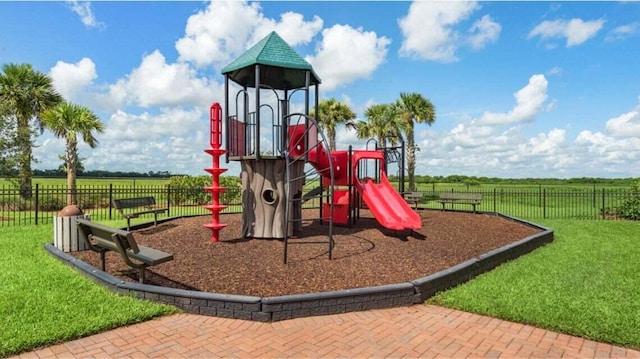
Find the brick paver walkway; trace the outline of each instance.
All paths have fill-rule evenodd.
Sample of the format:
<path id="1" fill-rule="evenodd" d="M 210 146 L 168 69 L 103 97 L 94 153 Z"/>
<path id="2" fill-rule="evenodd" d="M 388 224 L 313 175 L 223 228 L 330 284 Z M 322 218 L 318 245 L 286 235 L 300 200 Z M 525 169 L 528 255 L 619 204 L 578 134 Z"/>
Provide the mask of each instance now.
<path id="1" fill-rule="evenodd" d="M 624 357 L 640 358 L 640 352 L 548 331 L 529 326 L 430 305 L 416 305 L 409 307 L 349 313 L 329 316 L 304 318 L 272 323 L 263 323 L 186 314 L 173 315 L 22 354 L 23 358 L 74 357 L 171 357 L 241 357 L 254 358 L 277 357 L 464 357 L 514 357 L 561 358 Z"/>

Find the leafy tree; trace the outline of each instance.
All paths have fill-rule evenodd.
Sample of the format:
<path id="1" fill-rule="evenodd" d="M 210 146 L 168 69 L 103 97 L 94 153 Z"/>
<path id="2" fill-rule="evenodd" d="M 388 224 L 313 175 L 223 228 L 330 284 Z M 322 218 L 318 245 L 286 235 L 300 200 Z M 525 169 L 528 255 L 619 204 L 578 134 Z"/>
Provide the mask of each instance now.
<path id="1" fill-rule="evenodd" d="M 45 110 L 52 107 L 62 101 L 62 97 L 54 90 L 51 77 L 33 69 L 30 64 L 5 64 L 0 75 L 0 106 L 2 117 L 6 120 L 15 122 L 15 145 L 17 149 L 17 161 L 20 193 L 23 198 L 31 198 L 31 184 L 32 172 L 31 168 L 32 154 L 32 137 L 35 131 L 32 125 L 34 123 L 41 133 L 43 129 L 40 115 Z"/>
<path id="2" fill-rule="evenodd" d="M 416 191 L 415 180 L 416 158 L 416 152 L 420 148 L 415 144 L 414 129 L 414 123 L 424 123 L 431 125 L 435 120 L 435 107 L 430 101 L 418 93 L 401 93 L 399 98 L 395 104 L 396 108 L 397 114 L 404 124 L 403 129 L 406 135 L 407 171 L 408 169 L 409 191 Z"/>
<path id="3" fill-rule="evenodd" d="M 396 145 L 402 137 L 402 130 L 404 123 L 400 121 L 395 112 L 395 107 L 388 104 L 378 104 L 368 107 L 365 111 L 365 116 L 368 121 L 348 122 L 347 125 L 356 129 L 358 138 L 362 139 L 375 138 L 380 147 L 387 147 L 387 139 L 389 139 L 392 145 Z"/>
<path id="4" fill-rule="evenodd" d="M 65 171 L 67 174 L 67 205 L 77 205 L 77 200 L 76 179 L 79 160 L 78 149 L 77 147 L 80 139 L 93 148 L 97 146 L 98 142 L 94 135 L 94 131 L 100 133 L 104 131 L 104 125 L 101 121 L 89 108 L 67 102 L 62 102 L 42 113 L 42 121 L 46 128 L 52 131 L 55 136 L 64 139 L 66 143 L 65 152 L 63 156 Z"/>
<path id="5" fill-rule="evenodd" d="M 311 116 L 316 117 L 320 127 L 328 136 L 330 150 L 336 150 L 336 129 L 338 125 L 355 119 L 356 115 L 355 114 L 348 105 L 333 98 L 326 100 L 321 100 L 318 105 L 319 111 L 319 116 L 316 116 L 312 110 Z"/>
<path id="6" fill-rule="evenodd" d="M 0 176 L 4 176 L 9 177 L 17 172 L 17 153 L 16 139 L 15 122 L 9 120 L 7 116 L 2 115 L 3 109 L 0 108 Z"/>

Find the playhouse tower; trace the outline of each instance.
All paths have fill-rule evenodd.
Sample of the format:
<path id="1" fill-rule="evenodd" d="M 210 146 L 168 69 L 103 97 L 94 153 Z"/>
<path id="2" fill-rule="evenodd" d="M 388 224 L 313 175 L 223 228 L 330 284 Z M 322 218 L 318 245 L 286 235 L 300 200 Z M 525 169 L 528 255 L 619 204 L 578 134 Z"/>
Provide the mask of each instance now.
<path id="1" fill-rule="evenodd" d="M 318 87 L 320 80 L 309 63 L 299 55 L 277 33 L 272 32 L 222 70 L 225 80 L 225 138 L 227 145 L 226 161 L 240 161 L 241 173 L 243 213 L 243 236 L 258 238 L 285 238 L 292 234 L 293 226 L 286 225 L 300 217 L 300 209 L 289 210 L 290 199 L 302 195 L 303 181 L 291 179 L 304 178 L 304 166 L 306 161 L 299 161 L 292 165 L 289 159 L 292 145 L 289 138 L 291 125 L 290 106 L 292 98 L 304 108 L 297 110 L 308 118 L 310 111 L 310 99 L 313 92 L 315 113 L 318 113 Z M 304 148 L 308 141 L 318 141 L 312 136 L 307 135 L 299 140 L 298 148 Z"/>

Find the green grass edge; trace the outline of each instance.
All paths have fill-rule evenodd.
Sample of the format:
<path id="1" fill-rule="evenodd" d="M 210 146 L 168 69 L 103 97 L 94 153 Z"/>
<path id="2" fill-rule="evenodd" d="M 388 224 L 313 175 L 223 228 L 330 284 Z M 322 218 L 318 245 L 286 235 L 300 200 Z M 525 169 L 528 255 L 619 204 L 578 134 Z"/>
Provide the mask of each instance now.
<path id="1" fill-rule="evenodd" d="M 60 261 L 54 258 L 44 249 L 44 244 L 52 242 L 53 232 L 52 225 L 3 228 L 0 232 L 0 285 L 0 357 L 5 357 L 102 332 L 108 330 L 179 312 L 175 307 L 115 294 L 94 283 Z"/>
<path id="2" fill-rule="evenodd" d="M 640 231 L 640 223 L 627 221 L 542 220 L 538 223 L 554 230 L 554 242 L 542 247 L 527 255 L 507 263 L 464 284 L 430 298 L 427 303 L 512 321 L 558 332 L 634 349 L 640 349 L 640 282 L 637 273 L 637 265 L 640 261 L 640 248 L 637 235 Z"/>

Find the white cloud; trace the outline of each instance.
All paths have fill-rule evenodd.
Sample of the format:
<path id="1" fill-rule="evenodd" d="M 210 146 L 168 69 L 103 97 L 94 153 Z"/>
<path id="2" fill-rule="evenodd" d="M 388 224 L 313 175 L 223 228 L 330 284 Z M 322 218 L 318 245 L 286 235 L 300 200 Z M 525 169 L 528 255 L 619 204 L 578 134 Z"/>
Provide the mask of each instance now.
<path id="1" fill-rule="evenodd" d="M 631 111 L 611 119 L 607 121 L 605 129 L 606 129 L 607 133 L 614 137 L 635 137 L 640 138 L 640 103 Z"/>
<path id="2" fill-rule="evenodd" d="M 529 140 L 528 147 L 530 149 L 530 153 L 534 155 L 552 155 L 558 152 L 559 148 L 565 141 L 566 134 L 566 130 L 562 129 L 553 129 L 548 133 L 541 133 L 534 137 Z"/>
<path id="3" fill-rule="evenodd" d="M 603 134 L 599 132 L 594 133 L 588 130 L 582 130 L 576 138 L 575 143 L 579 145 L 593 145 L 600 146 L 601 148 L 609 142 L 609 138 Z"/>
<path id="4" fill-rule="evenodd" d="M 124 78 L 111 85 L 109 91 L 112 104 L 134 104 L 142 107 L 163 106 L 206 105 L 216 94 L 222 94 L 220 89 L 215 88 L 220 86 L 204 77 L 198 77 L 197 72 L 186 63 L 179 63 L 168 64 L 160 51 L 156 50 L 150 54 L 145 56 L 140 65 Z"/>
<path id="5" fill-rule="evenodd" d="M 640 159 L 640 137 L 625 137 L 623 138 L 608 136 L 600 132 L 594 132 L 587 130 L 583 130 L 577 137 L 575 141 L 574 151 L 582 166 L 580 170 L 585 171 L 585 169 L 593 171 L 594 176 L 602 176 L 607 173 L 611 173 L 624 176 L 634 176 L 633 172 L 629 173 L 629 168 L 634 166 Z"/>
<path id="6" fill-rule="evenodd" d="M 218 65 L 225 65 L 272 31 L 277 31 L 282 38 L 292 46 L 309 43 L 316 34 L 322 29 L 323 21 L 319 17 L 315 16 L 312 21 L 305 21 L 301 14 L 287 12 L 281 15 L 279 22 L 273 19 L 265 18 L 258 3 L 249 4 L 245 1 L 217 1 L 211 3 L 207 8 L 189 17 L 185 31 L 185 36 L 177 41 L 175 46 L 180 55 L 179 60 L 193 62 L 200 67 L 213 64 Z M 219 19 L 229 19 L 234 24 L 229 26 L 229 21 L 223 21 Z"/>
<path id="7" fill-rule="evenodd" d="M 528 39 L 539 35 L 542 39 L 553 38 L 566 38 L 566 46 L 569 47 L 580 45 L 596 35 L 602 28 L 605 22 L 604 20 L 583 21 L 582 19 L 575 18 L 570 20 L 564 20 L 544 21 L 539 24 L 528 34 Z"/>
<path id="8" fill-rule="evenodd" d="M 37 137 L 35 146 L 33 148 L 33 157 L 38 161 L 33 165 L 37 168 L 48 169 L 53 169 L 57 168 L 62 164 L 62 160 L 60 160 L 59 156 L 65 153 L 65 140 L 55 137 L 52 133 L 46 132 L 42 135 Z M 79 149 L 80 157 L 83 158 L 88 154 L 82 150 L 83 144 L 82 141 L 79 145 Z M 83 165 L 87 162 L 83 160 Z"/>
<path id="9" fill-rule="evenodd" d="M 91 8 L 91 3 L 89 2 L 68 1 L 67 3 L 72 11 L 79 15 L 81 22 L 87 27 L 93 27 L 101 29 L 105 27 L 104 23 L 98 21 L 93 13 L 93 11 Z"/>
<path id="10" fill-rule="evenodd" d="M 537 74 L 531 77 L 527 85 L 515 93 L 516 104 L 514 108 L 505 113 L 485 112 L 481 117 L 478 122 L 483 124 L 492 125 L 496 125 L 523 122 L 531 121 L 535 116 L 543 110 L 545 102 L 547 98 L 547 90 L 548 82 L 544 76 L 545 75 Z"/>
<path id="11" fill-rule="evenodd" d="M 516 178 L 530 177 L 534 178 L 547 177 L 622 177 L 637 176 L 633 169 L 640 159 L 640 103 L 633 110 L 611 119 L 606 123 L 607 131 L 582 130 L 574 137 L 569 137 L 569 130 L 561 128 L 553 128 L 547 131 L 530 134 L 526 132 L 530 128 L 516 123 L 502 133 L 496 132 L 496 127 L 487 125 L 473 119 L 459 123 L 450 130 L 438 131 L 438 126 L 428 127 L 422 124 L 416 126 L 416 137 L 423 152 L 418 156 L 417 171 L 422 174 L 437 175 L 463 174 L 480 176 Z"/>
<path id="12" fill-rule="evenodd" d="M 142 172 L 165 170 L 175 173 L 205 174 L 192 172 L 206 166 L 209 159 L 202 151 L 209 146 L 207 138 L 209 127 L 205 109 L 201 108 L 187 109 L 176 107 L 162 109 L 159 114 L 153 114 L 146 112 L 139 114 L 134 114 L 121 111 L 116 111 L 109 119 L 104 133 L 99 136 L 99 146 L 91 151 L 91 155 L 84 163 L 86 169 L 113 169 L 116 163 L 118 169 Z"/>
<path id="13" fill-rule="evenodd" d="M 564 70 L 560 67 L 554 67 L 547 71 L 547 75 L 553 76 L 554 75 L 561 75 L 563 71 Z"/>
<path id="14" fill-rule="evenodd" d="M 374 31 L 365 31 L 361 28 L 355 29 L 347 25 L 336 25 L 322 31 L 322 41 L 318 44 L 315 55 L 305 58 L 321 76 L 324 91 L 330 91 L 342 85 L 352 82 L 357 79 L 368 78 L 383 62 L 388 51 L 389 39 L 383 36 L 379 37 Z"/>
<path id="15" fill-rule="evenodd" d="M 245 50 L 247 41 L 251 35 L 254 27 L 255 21 L 261 17 L 259 5 L 255 2 L 249 5 L 243 1 L 223 1 L 221 2 L 211 2 L 209 7 L 189 17 L 185 31 L 185 36 L 177 41 L 175 46 L 179 53 L 182 60 L 195 62 L 199 66 L 209 65 L 213 63 L 228 63 L 234 54 L 238 54 Z M 220 19 L 233 19 L 233 27 L 226 21 L 220 21 Z"/>
<path id="16" fill-rule="evenodd" d="M 487 43 L 492 43 L 497 41 L 500 35 L 502 28 L 500 24 L 493 21 L 489 15 L 485 15 L 479 20 L 477 20 L 469 30 L 470 35 L 467 41 L 474 50 L 483 49 Z"/>
<path id="17" fill-rule="evenodd" d="M 617 27 L 610 31 L 606 38 L 607 41 L 625 39 L 640 33 L 640 20 L 632 23 L 620 26 Z"/>
<path id="18" fill-rule="evenodd" d="M 416 57 L 421 59 L 448 62 L 457 60 L 455 53 L 460 36 L 452 27 L 469 17 L 472 12 L 479 8 L 475 1 L 452 1 L 448 2 L 414 1 L 410 6 L 408 14 L 399 20 L 399 25 L 404 37 L 400 52 L 400 56 Z M 487 17 L 487 22 L 483 24 L 481 20 L 477 25 L 477 33 L 471 34 L 477 38 L 471 44 L 479 44 L 491 39 L 490 31 L 495 31 L 495 24 Z M 489 28 L 481 28 L 485 25 Z"/>
<path id="19" fill-rule="evenodd" d="M 74 64 L 58 61 L 55 66 L 51 68 L 50 73 L 55 88 L 61 95 L 70 100 L 74 100 L 78 94 L 79 94 L 97 78 L 96 66 L 92 60 L 88 58 L 84 58 Z"/>
<path id="20" fill-rule="evenodd" d="M 574 148 L 567 143 L 566 130 L 557 128 L 536 134 L 530 137 L 521 131 L 521 127 L 512 127 L 501 133 L 496 133 L 492 127 L 483 126 L 473 120 L 459 125 L 449 132 L 435 133 L 431 130 L 423 131 L 424 137 L 418 145 L 427 152 L 418 158 L 418 171 L 436 175 L 460 174 L 495 177 L 561 177 L 571 169 L 580 165 L 577 161 L 577 157 L 573 152 Z"/>
<path id="21" fill-rule="evenodd" d="M 491 137 L 494 132 L 493 128 L 489 126 L 484 126 L 479 124 L 472 120 L 472 121 L 459 124 L 451 130 L 445 144 L 452 144 L 458 147 L 469 148 L 482 146 L 488 144 L 487 140 Z"/>
<path id="22" fill-rule="evenodd" d="M 292 46 L 296 46 L 309 43 L 323 27 L 323 21 L 319 16 L 314 16 L 312 21 L 305 21 L 302 14 L 291 12 L 286 12 L 280 16 L 280 21 L 278 22 L 272 19 L 263 18 L 254 31 L 253 39 L 249 40 L 249 46 L 265 37 L 272 31 L 276 31 L 286 42 Z"/>
<path id="23" fill-rule="evenodd" d="M 121 111 L 116 111 L 109 119 L 107 128 L 101 137 L 110 142 L 124 142 L 124 143 L 160 140 L 165 136 L 174 137 L 187 137 L 198 131 L 208 131 L 208 121 L 205 121 L 204 116 L 205 112 L 199 108 L 195 108 L 188 110 L 177 108 L 162 108 L 160 114 L 156 115 L 147 112 L 137 115 Z"/>
<path id="24" fill-rule="evenodd" d="M 554 111 L 557 107 L 558 100 L 555 98 L 548 102 L 545 108 L 546 113 L 547 112 L 551 112 Z"/>

